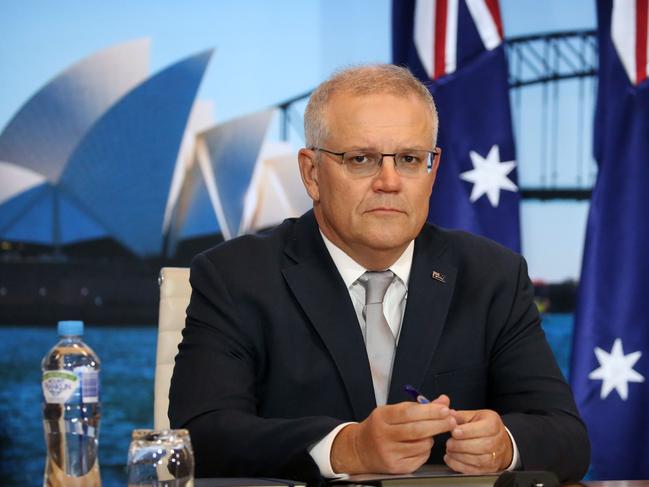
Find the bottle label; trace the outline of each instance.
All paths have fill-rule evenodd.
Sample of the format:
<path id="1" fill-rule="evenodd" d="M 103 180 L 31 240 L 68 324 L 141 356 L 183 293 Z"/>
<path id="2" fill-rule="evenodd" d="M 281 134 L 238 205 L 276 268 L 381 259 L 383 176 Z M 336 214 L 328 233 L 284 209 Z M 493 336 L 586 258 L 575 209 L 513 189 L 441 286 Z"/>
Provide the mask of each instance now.
<path id="1" fill-rule="evenodd" d="M 99 375 L 98 371 L 91 368 L 81 367 L 74 370 L 78 375 L 81 381 L 81 394 L 83 403 L 94 403 L 99 402 Z"/>
<path id="2" fill-rule="evenodd" d="M 48 371 L 44 372 L 42 384 L 43 392 L 46 403 L 62 404 L 67 403 L 71 404 L 76 403 L 82 403 L 86 404 L 99 402 L 100 387 L 99 380 L 99 371 L 87 366 L 76 367 L 73 371 L 67 370 L 62 370 Z"/>
<path id="3" fill-rule="evenodd" d="M 75 394 L 79 385 L 79 379 L 75 373 L 65 370 L 58 370 L 54 371 L 47 371 L 43 373 L 42 387 L 45 400 L 47 403 L 64 404 Z"/>

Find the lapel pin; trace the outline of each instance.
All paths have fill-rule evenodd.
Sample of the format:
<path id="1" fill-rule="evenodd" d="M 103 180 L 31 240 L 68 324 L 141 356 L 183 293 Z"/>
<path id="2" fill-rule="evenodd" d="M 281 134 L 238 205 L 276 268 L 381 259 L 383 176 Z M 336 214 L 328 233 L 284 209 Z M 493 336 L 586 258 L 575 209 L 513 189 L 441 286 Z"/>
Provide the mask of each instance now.
<path id="1" fill-rule="evenodd" d="M 446 280 L 445 275 L 437 271 L 433 271 L 431 275 L 432 278 L 442 283 L 446 283 Z"/>

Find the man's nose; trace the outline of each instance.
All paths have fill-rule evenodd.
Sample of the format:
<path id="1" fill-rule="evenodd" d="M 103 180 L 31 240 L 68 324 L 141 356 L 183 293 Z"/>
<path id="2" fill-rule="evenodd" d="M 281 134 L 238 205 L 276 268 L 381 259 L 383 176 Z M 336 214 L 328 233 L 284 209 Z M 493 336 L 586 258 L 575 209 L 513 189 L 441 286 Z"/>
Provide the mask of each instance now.
<path id="1" fill-rule="evenodd" d="M 400 189 L 401 185 L 401 176 L 397 171 L 394 156 L 390 155 L 383 156 L 382 164 L 380 166 L 379 171 L 374 180 L 376 190 L 389 191 L 396 191 Z"/>

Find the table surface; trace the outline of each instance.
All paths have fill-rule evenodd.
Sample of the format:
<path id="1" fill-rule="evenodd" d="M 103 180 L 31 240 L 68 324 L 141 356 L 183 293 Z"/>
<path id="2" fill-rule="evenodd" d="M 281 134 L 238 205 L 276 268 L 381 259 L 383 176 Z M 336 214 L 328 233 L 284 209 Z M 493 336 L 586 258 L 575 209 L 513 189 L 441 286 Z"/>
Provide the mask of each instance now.
<path id="1" fill-rule="evenodd" d="M 196 487 L 238 486 L 263 485 L 273 485 L 274 482 L 260 479 L 231 479 L 196 479 L 195 483 Z M 649 480 L 609 480 L 607 481 L 585 481 L 578 483 L 562 484 L 563 487 L 649 487 Z M 274 485 L 282 485 L 279 482 Z M 262 482 L 257 482 L 254 480 L 259 480 Z"/>
<path id="2" fill-rule="evenodd" d="M 585 486 L 592 487 L 649 487 L 649 480 L 609 480 L 607 481 L 584 481 L 580 483 L 572 484 L 564 484 L 564 486 L 569 487 Z"/>

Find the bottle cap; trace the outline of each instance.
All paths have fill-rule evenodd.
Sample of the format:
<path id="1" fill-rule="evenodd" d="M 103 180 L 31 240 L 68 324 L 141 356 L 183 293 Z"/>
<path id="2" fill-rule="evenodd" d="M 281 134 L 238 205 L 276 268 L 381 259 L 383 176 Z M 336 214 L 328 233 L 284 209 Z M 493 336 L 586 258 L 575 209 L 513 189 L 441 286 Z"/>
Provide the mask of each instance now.
<path id="1" fill-rule="evenodd" d="M 84 331 L 84 321 L 75 320 L 75 321 L 70 320 L 68 321 L 58 321 L 58 336 L 82 336 Z"/>

